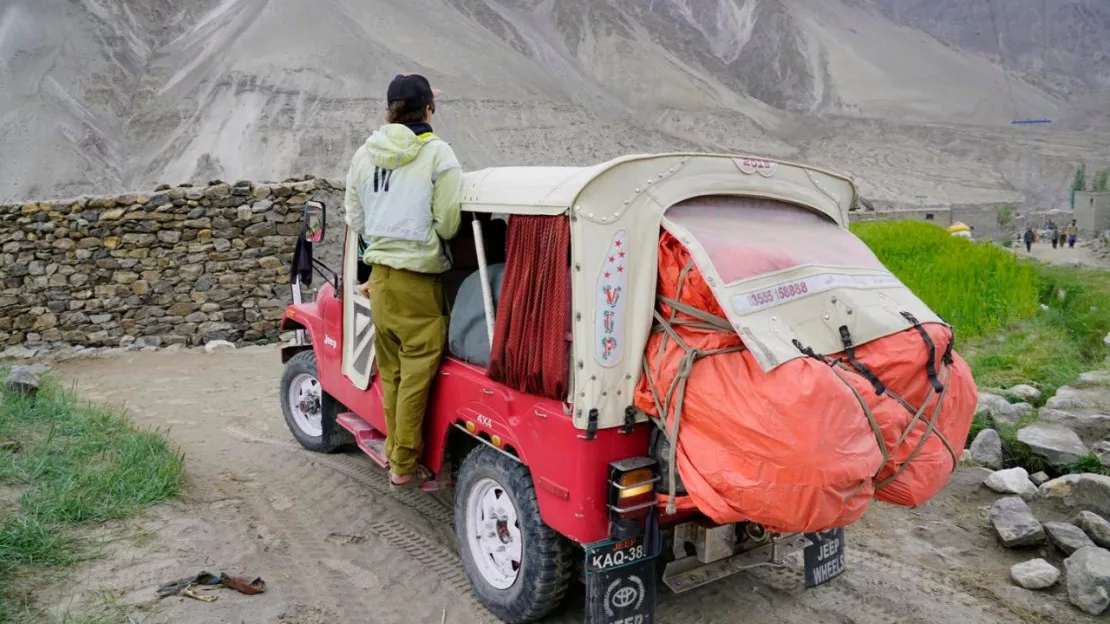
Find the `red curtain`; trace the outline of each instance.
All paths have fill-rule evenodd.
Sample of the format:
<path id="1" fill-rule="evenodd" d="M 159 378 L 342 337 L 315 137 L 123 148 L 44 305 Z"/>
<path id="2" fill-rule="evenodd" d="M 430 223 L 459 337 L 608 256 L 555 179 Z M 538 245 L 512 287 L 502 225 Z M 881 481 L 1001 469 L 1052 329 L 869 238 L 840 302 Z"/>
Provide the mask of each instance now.
<path id="1" fill-rule="evenodd" d="M 568 339 L 571 300 L 569 260 L 570 241 L 569 220 L 566 216 L 513 216 L 509 219 L 506 264 L 496 319 L 489 372 L 490 378 L 518 391 L 557 400 L 566 400 L 569 385 L 569 348 Z"/>

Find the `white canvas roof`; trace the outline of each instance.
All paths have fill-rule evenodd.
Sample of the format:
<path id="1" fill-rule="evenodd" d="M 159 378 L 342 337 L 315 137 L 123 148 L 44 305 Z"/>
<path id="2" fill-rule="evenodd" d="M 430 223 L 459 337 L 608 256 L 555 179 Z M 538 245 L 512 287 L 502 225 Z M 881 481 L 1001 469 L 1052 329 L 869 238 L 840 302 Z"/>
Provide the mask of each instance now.
<path id="1" fill-rule="evenodd" d="M 551 215 L 565 213 L 576 204 L 584 204 L 583 197 L 589 194 L 590 204 L 620 206 L 627 198 L 656 180 L 641 179 L 644 165 L 681 163 L 676 169 L 659 175 L 658 179 L 667 178 L 670 186 L 685 179 L 697 185 L 699 194 L 749 192 L 754 195 L 771 197 L 821 210 L 840 224 L 847 226 L 847 212 L 856 199 L 856 188 L 849 179 L 829 172 L 796 164 L 739 155 L 672 153 L 625 156 L 589 167 L 568 167 L 524 166 L 488 168 L 464 174 L 463 211 L 514 214 Z M 721 174 L 730 171 L 733 175 L 727 180 L 721 178 Z M 718 184 L 703 175 L 710 171 Z"/>

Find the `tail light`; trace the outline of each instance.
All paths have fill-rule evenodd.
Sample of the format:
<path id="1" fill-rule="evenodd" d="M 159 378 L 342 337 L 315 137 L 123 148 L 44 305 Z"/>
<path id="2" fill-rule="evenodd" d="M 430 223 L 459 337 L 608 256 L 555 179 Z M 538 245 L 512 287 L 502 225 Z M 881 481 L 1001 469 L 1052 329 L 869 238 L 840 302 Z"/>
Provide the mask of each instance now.
<path id="1" fill-rule="evenodd" d="M 608 505 L 611 518 L 624 520 L 643 518 L 656 503 L 655 485 L 659 480 L 656 460 L 648 457 L 634 457 L 610 463 L 608 486 Z"/>

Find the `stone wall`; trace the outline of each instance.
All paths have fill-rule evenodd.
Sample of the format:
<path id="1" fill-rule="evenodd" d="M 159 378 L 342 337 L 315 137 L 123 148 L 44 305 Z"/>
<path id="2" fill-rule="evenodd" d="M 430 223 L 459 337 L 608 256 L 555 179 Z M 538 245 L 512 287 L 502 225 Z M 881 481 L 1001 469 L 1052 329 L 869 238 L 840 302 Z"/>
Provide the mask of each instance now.
<path id="1" fill-rule="evenodd" d="M 916 209 L 900 209 L 888 210 L 880 209 L 872 211 L 852 211 L 849 215 L 851 222 L 865 222 L 899 220 L 914 220 L 931 222 L 946 228 L 953 223 L 951 209 L 943 207 Z"/>
<path id="2" fill-rule="evenodd" d="M 323 201 L 329 208 L 329 228 L 333 239 L 340 228 L 332 214 L 342 199 L 342 182 L 308 178 L 276 184 L 211 182 L 207 187 L 162 187 L 151 193 L 0 205 L 0 346 L 22 344 L 28 347 L 163 345 L 197 345 L 220 339 L 241 343 L 275 341 L 279 323 L 289 298 L 288 272 L 304 205 L 309 200 Z"/>

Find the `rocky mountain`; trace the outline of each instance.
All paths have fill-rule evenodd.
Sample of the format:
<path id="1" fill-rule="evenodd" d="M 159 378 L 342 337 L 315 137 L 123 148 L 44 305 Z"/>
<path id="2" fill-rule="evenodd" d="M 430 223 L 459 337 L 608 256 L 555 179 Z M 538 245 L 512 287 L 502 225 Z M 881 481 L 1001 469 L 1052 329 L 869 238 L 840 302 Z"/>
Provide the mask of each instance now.
<path id="1" fill-rule="evenodd" d="M 1054 85 L 1008 73 L 990 52 L 947 44 L 892 7 L 865 0 L 325 0 L 0 0 L 0 199 L 117 191 L 190 180 L 282 178 L 292 174 L 342 175 L 352 151 L 382 119 L 384 86 L 396 71 L 421 71 L 445 92 L 435 126 L 454 145 L 467 168 L 501 164 L 587 164 L 629 152 L 704 150 L 752 153 L 809 162 L 853 175 L 868 196 L 895 203 L 966 203 L 1021 199 L 1028 188 L 1043 201 L 1057 201 L 1075 162 L 1109 149 L 1099 134 L 1064 124 L 1036 135 L 1027 154 L 1024 134 L 1008 126 L 1013 108 L 1064 119 L 1078 104 Z"/>
<path id="2" fill-rule="evenodd" d="M 1065 95 L 1078 95 L 1090 90 L 1101 91 L 1110 87 L 1110 2 L 1098 0 L 876 0 L 899 21 L 924 29 L 942 39 L 984 55 L 1029 81 Z"/>

